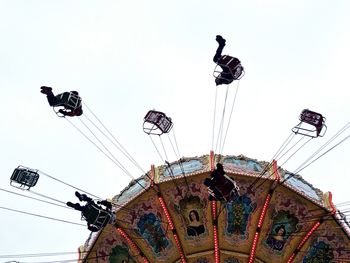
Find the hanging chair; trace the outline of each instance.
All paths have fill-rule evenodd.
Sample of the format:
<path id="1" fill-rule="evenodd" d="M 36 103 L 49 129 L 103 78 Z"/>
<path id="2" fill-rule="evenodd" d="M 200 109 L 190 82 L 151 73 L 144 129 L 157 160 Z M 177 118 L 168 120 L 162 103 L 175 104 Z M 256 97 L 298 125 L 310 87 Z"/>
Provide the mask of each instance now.
<path id="1" fill-rule="evenodd" d="M 325 124 L 325 117 L 318 113 L 307 109 L 304 109 L 301 113 L 299 117 L 300 123 L 293 128 L 292 130 L 295 134 L 299 134 L 314 138 L 319 137 L 323 137 L 327 129 L 327 127 Z"/>
<path id="2" fill-rule="evenodd" d="M 73 111 L 74 111 L 80 107 L 81 107 L 82 101 L 81 97 L 77 94 L 79 93 L 75 91 L 70 91 L 72 92 L 65 92 L 61 94 L 59 94 L 55 96 L 58 100 L 59 102 L 58 104 L 53 106 L 55 111 L 58 116 L 63 117 L 64 117 L 64 115 L 58 112 L 60 111 L 56 110 L 57 107 L 62 107 L 63 105 L 64 109 L 67 109 Z"/>
<path id="3" fill-rule="evenodd" d="M 223 55 L 218 61 L 214 69 L 213 76 L 218 80 L 224 84 L 230 84 L 232 81 L 241 79 L 244 75 L 244 69 L 239 59 L 227 55 Z"/>
<path id="4" fill-rule="evenodd" d="M 104 209 L 93 203 L 87 204 L 88 208 L 88 209 L 83 212 L 82 213 L 82 219 L 86 220 L 90 226 L 91 227 L 96 230 L 93 231 L 98 231 L 100 230 L 113 220 L 113 215 L 111 211 L 108 211 Z"/>
<path id="5" fill-rule="evenodd" d="M 222 178 L 218 180 L 212 177 L 213 178 L 207 178 L 205 179 L 204 184 L 208 187 L 209 199 L 209 200 L 213 200 L 226 202 L 230 202 L 235 197 L 239 196 L 239 188 L 234 180 L 225 174 L 224 174 Z"/>
<path id="6" fill-rule="evenodd" d="M 20 189 L 27 190 L 28 190 L 32 187 L 35 186 L 39 178 L 38 170 L 27 168 L 23 166 L 18 166 L 14 171 L 10 179 L 10 185 Z"/>
<path id="7" fill-rule="evenodd" d="M 156 111 L 154 110 L 150 110 L 146 115 L 144 118 L 143 129 L 144 132 L 149 135 L 160 135 L 164 133 L 168 133 L 171 129 L 173 125 L 171 118 L 167 117 L 163 112 Z"/>

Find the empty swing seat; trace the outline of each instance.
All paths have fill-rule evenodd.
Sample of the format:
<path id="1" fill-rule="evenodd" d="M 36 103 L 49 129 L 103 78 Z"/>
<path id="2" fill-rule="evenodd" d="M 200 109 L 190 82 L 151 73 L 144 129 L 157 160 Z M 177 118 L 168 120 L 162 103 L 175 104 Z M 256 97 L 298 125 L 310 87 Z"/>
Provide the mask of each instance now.
<path id="1" fill-rule="evenodd" d="M 154 135 L 160 135 L 164 133 L 168 133 L 171 129 L 173 125 L 171 118 L 167 117 L 163 112 L 155 111 L 156 110 L 151 110 L 145 115 L 144 120 L 143 129 L 145 133 Z"/>
<path id="2" fill-rule="evenodd" d="M 22 166 L 18 166 L 14 171 L 10 179 L 10 185 L 11 185 L 17 188 L 22 189 L 28 190 L 32 187 L 35 186 L 39 178 L 38 170 L 36 170 L 28 168 Z"/>
<path id="3" fill-rule="evenodd" d="M 303 135 L 314 138 L 319 136 L 322 137 L 325 133 L 327 128 L 325 124 L 325 119 L 322 115 L 322 114 L 306 109 L 304 109 L 301 113 L 299 117 L 300 123 L 293 128 L 292 130 L 294 133 Z"/>

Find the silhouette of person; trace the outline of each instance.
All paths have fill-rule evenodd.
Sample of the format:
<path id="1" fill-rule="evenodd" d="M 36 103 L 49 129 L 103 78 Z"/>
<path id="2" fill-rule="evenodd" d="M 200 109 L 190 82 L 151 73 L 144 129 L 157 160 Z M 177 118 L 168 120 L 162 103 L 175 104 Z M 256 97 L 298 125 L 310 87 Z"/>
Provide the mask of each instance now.
<path id="1" fill-rule="evenodd" d="M 211 174 L 211 178 L 206 178 L 203 184 L 207 186 L 210 193 L 209 198 L 210 201 L 216 200 L 219 201 L 230 201 L 232 193 L 233 193 L 238 196 L 238 188 L 232 178 L 226 176 L 223 168 L 223 164 L 217 163 L 217 167 Z"/>
<path id="2" fill-rule="evenodd" d="M 78 101 L 80 99 L 79 94 L 77 91 L 65 92 L 61 94 L 59 94 L 55 96 L 52 91 L 52 87 L 42 86 L 41 89 L 41 93 L 46 94 L 49 105 L 53 107 L 62 106 L 65 108 L 63 109 L 59 109 L 59 112 L 65 116 L 70 116 L 70 117 L 83 115 L 82 114 L 83 112 L 81 104 L 81 100 L 78 104 L 77 107 L 72 107 L 74 106 L 69 105 L 69 98 L 74 97 L 74 99 Z"/>
<path id="3" fill-rule="evenodd" d="M 105 226 L 108 222 L 108 220 L 104 220 L 104 222 L 101 227 L 99 227 L 94 224 L 98 218 L 101 214 L 102 213 L 99 212 L 104 211 L 104 216 L 106 216 L 111 213 L 112 204 L 108 201 L 106 200 L 96 202 L 106 207 L 104 208 L 94 202 L 92 198 L 89 197 L 85 194 L 80 194 L 77 190 L 74 194 L 78 197 L 79 201 L 85 201 L 86 203 L 85 205 L 81 205 L 78 203 L 67 202 L 66 205 L 73 208 L 78 211 L 81 211 L 83 216 L 86 220 L 87 221 L 88 229 L 93 232 L 97 232 L 100 228 Z"/>
<path id="4" fill-rule="evenodd" d="M 217 64 L 222 68 L 222 71 L 219 76 L 215 79 L 216 85 L 229 84 L 234 80 L 234 75 L 236 66 L 240 64 L 240 62 L 237 58 L 226 55 L 222 55 L 222 52 L 224 47 L 226 43 L 226 41 L 222 36 L 218 35 L 216 37 L 216 41 L 217 41 L 219 45 L 213 58 L 213 61 Z"/>

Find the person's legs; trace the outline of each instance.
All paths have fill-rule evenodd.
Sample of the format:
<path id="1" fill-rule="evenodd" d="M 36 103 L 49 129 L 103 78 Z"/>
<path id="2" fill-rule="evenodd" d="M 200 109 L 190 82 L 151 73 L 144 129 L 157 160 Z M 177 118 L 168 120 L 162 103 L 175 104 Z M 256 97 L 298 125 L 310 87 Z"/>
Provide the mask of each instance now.
<path id="1" fill-rule="evenodd" d="M 75 209 L 75 210 L 82 211 L 83 211 L 83 207 L 79 204 L 77 203 L 73 204 L 72 202 L 67 202 L 66 205 Z"/>
<path id="2" fill-rule="evenodd" d="M 45 94 L 47 97 L 48 102 L 50 106 L 58 106 L 59 103 L 60 105 L 60 99 L 55 96 L 52 91 L 52 89 L 51 87 L 43 86 L 41 88 L 41 93 Z"/>
<path id="3" fill-rule="evenodd" d="M 49 92 L 53 93 L 52 92 L 52 88 L 50 87 L 45 86 L 41 86 L 41 93 L 46 94 Z"/>
<path id="4" fill-rule="evenodd" d="M 218 62 L 221 57 L 222 52 L 225 45 L 226 40 L 219 35 L 217 35 L 216 37 L 216 41 L 220 44 L 219 45 L 213 58 L 213 60 L 216 64 Z"/>
<path id="5" fill-rule="evenodd" d="M 93 201 L 92 198 L 89 197 L 85 194 L 80 194 L 77 190 L 75 193 L 76 197 L 77 196 L 80 201 L 84 201 L 89 202 Z"/>
<path id="6" fill-rule="evenodd" d="M 54 96 L 54 95 L 52 92 L 47 95 L 47 99 L 49 103 L 50 106 L 61 106 L 61 101 L 58 97 Z"/>

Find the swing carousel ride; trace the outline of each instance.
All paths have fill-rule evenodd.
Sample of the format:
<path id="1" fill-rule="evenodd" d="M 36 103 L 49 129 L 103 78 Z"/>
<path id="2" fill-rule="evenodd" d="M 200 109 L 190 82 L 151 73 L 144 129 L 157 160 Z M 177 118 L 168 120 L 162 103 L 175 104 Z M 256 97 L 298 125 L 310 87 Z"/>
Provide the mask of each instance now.
<path id="1" fill-rule="evenodd" d="M 326 131 L 325 118 L 319 113 L 306 109 L 299 116 L 300 122 L 292 128 L 291 134 L 270 162 L 261 161 L 241 155 L 237 156 L 221 154 L 226 135 L 221 127 L 218 133 L 219 150 L 199 157 L 180 157 L 175 136 L 172 140 L 168 137 L 174 151 L 178 155 L 178 160 L 170 163 L 164 157 L 164 166 L 151 166 L 151 170 L 134 180 L 111 200 L 112 210 L 108 212 L 99 206 L 93 207 L 96 211 L 94 219 L 85 219 L 95 227 L 96 231 L 91 232 L 85 244 L 79 248 L 79 262 L 109 262 L 113 263 L 140 262 L 237 263 L 250 262 L 350 262 L 350 227 L 345 215 L 336 208 L 332 201 L 332 194 L 328 192 L 324 193 L 303 179 L 298 173 L 315 161 L 316 156 L 324 147 L 292 173 L 279 166 L 278 161 L 288 153 L 298 142 L 292 145 L 293 138 L 307 138 L 312 139 L 323 136 Z M 161 137 L 172 130 L 173 120 L 161 111 L 151 110 L 144 117 L 143 130 L 151 139 L 154 145 L 153 137 Z M 38 182 L 40 171 L 20 166 L 11 175 L 11 184 L 16 187 L 28 190 Z M 243 66 L 235 64 L 231 71 L 234 83 L 238 83 L 244 72 Z M 215 178 L 214 174 L 219 164 L 223 167 L 221 182 Z M 71 103 L 67 100 L 58 106 L 68 107 Z M 220 74 L 215 67 L 214 76 L 220 79 Z M 203 183 L 207 180 L 213 183 L 210 187 Z"/>

